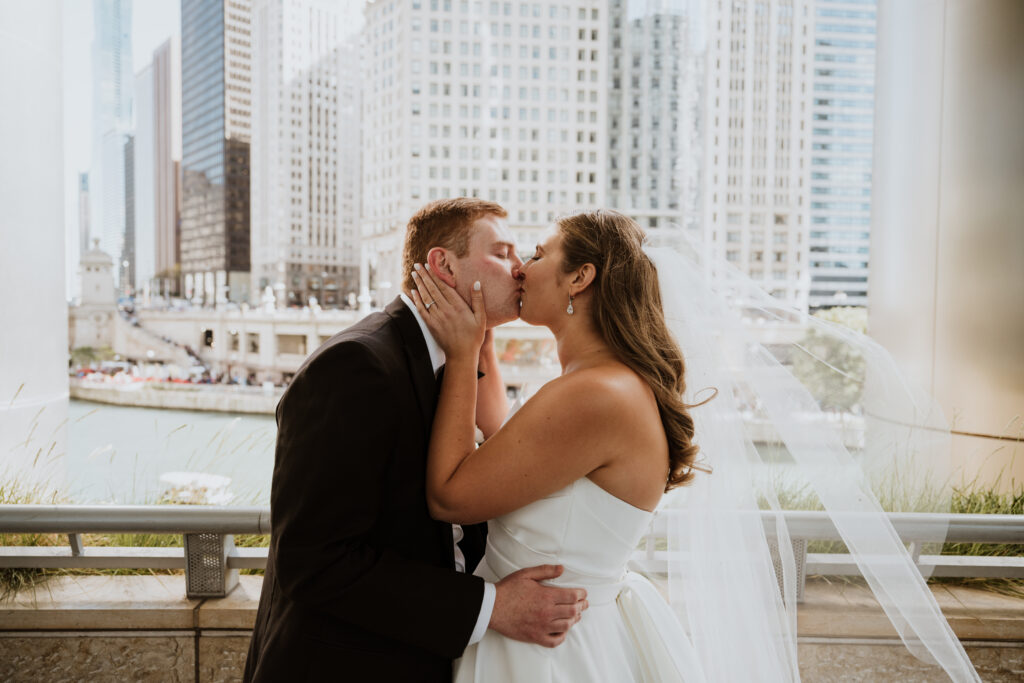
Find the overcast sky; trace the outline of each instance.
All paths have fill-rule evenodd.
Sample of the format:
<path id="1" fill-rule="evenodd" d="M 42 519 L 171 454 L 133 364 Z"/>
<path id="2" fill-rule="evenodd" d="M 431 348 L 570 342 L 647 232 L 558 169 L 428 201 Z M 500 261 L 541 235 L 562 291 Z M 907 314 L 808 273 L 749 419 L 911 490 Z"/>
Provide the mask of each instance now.
<path id="1" fill-rule="evenodd" d="M 66 252 L 67 278 L 70 296 L 77 275 L 78 249 L 78 173 L 89 170 L 91 162 L 92 65 L 91 49 L 94 25 L 92 0 L 63 0 L 64 140 Z M 153 51 L 171 36 L 180 34 L 180 0 L 135 0 L 132 9 L 133 73 L 137 73 L 151 63 Z"/>

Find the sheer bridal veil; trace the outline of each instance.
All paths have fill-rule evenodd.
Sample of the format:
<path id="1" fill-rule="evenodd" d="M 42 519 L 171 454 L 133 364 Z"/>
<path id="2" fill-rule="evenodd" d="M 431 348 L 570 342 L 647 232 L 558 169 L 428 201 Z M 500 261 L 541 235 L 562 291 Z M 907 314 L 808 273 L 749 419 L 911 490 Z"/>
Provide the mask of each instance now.
<path id="1" fill-rule="evenodd" d="M 701 461 L 714 470 L 664 496 L 658 522 L 666 525 L 669 598 L 700 657 L 708 681 L 798 681 L 796 611 L 805 545 L 794 547 L 795 524 L 830 522 L 850 556 L 842 561 L 855 563 L 902 641 L 918 659 L 942 668 L 953 681 L 981 681 L 941 612 L 911 554 L 944 541 L 946 526 L 935 525 L 908 551 L 884 512 L 948 512 L 949 430 L 933 399 L 906 383 L 892 358 L 882 347 L 860 333 L 804 314 L 777 301 L 729 264 L 707 259 L 700 245 L 682 244 L 644 249 L 657 268 L 666 321 L 685 355 L 687 404 L 700 404 L 716 388 L 718 396 L 692 411 Z M 815 536 L 812 526 L 800 530 L 801 537 Z"/>

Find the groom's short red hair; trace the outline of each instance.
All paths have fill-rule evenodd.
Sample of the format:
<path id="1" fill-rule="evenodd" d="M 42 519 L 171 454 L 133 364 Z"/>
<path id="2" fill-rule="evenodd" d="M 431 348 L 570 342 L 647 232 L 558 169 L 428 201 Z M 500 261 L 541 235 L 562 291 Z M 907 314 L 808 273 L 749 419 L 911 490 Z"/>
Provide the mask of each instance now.
<path id="1" fill-rule="evenodd" d="M 475 221 L 482 217 L 492 215 L 502 218 L 507 217 L 507 211 L 497 203 L 475 198 L 460 197 L 433 201 L 422 207 L 408 222 L 403 251 L 403 288 L 408 292 L 416 288 L 411 275 L 415 263 L 426 263 L 428 251 L 435 247 L 442 247 L 450 250 L 461 259 L 468 253 L 470 229 Z"/>

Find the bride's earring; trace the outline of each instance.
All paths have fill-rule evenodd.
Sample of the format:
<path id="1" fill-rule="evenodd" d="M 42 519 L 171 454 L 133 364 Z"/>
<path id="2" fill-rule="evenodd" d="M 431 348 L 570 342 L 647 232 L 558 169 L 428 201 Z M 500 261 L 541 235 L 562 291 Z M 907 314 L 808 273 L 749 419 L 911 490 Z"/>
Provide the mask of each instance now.
<path id="1" fill-rule="evenodd" d="M 566 312 L 569 315 L 573 315 L 574 313 L 573 301 L 573 297 L 570 293 L 569 298 L 569 303 Z"/>

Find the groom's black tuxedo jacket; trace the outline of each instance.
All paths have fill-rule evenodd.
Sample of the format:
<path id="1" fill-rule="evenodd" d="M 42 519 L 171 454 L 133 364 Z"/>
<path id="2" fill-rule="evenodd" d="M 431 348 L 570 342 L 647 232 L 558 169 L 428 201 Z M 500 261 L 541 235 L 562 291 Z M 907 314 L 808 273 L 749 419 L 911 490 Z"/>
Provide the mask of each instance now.
<path id="1" fill-rule="evenodd" d="M 425 499 L 425 461 L 438 389 L 423 335 L 410 309 L 398 298 L 381 313 L 373 314 L 330 339 L 305 361 L 277 406 L 278 433 L 271 493 L 272 533 L 266 572 L 244 678 L 248 681 L 337 680 L 365 681 L 451 681 L 451 659 L 460 656 L 471 635 L 482 603 L 483 580 L 454 571 L 451 525 L 431 519 Z M 470 572 L 483 554 L 485 527 L 467 525 L 461 546 Z"/>

